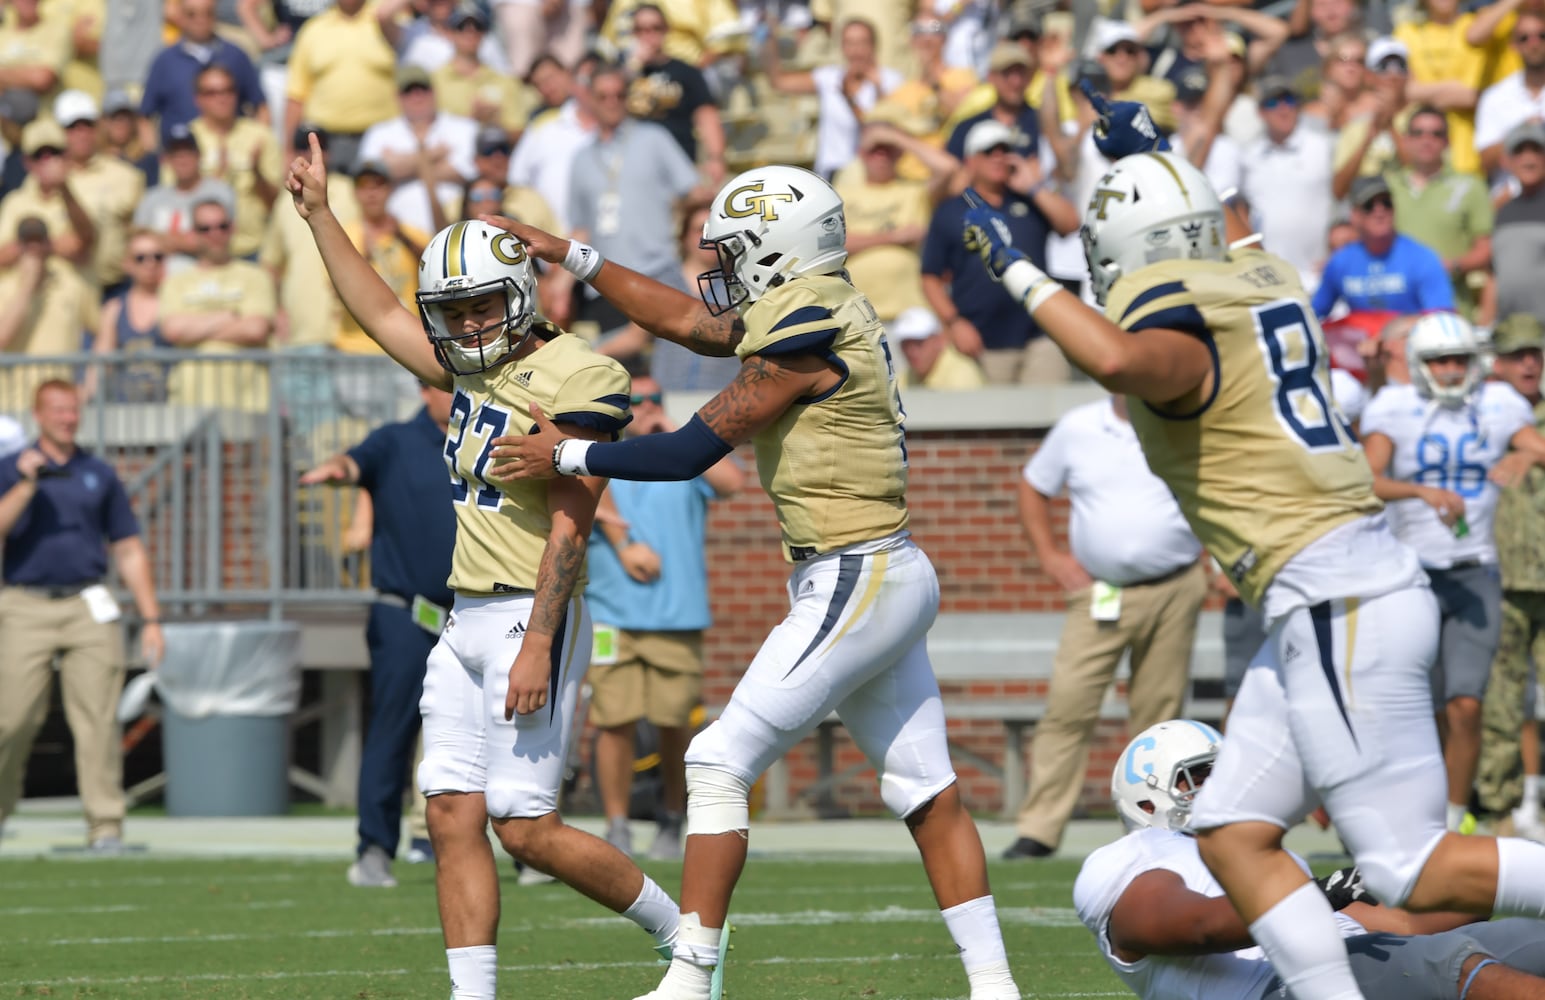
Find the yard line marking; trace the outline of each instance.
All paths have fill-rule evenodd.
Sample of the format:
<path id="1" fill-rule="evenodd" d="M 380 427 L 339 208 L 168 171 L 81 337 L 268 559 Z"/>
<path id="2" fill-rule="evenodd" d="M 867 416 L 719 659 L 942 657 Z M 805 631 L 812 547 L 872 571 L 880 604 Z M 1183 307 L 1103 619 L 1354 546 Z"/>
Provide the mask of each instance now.
<path id="1" fill-rule="evenodd" d="M 161 983 L 266 981 L 318 978 L 353 977 L 395 977 L 415 975 L 444 975 L 444 966 L 426 969 L 315 970 L 273 972 L 235 973 L 202 973 L 185 975 L 104 977 L 68 977 L 49 980 L 0 981 L 0 987 L 11 988 L 82 986 L 142 985 Z M 797 964 L 804 965 L 869 964 L 902 961 L 959 960 L 956 954 L 893 954 L 858 956 L 773 956 L 736 962 L 742 966 Z M 553 972 L 598 971 L 660 967 L 658 959 L 634 961 L 573 963 L 500 964 L 500 972 Z"/>
<path id="2" fill-rule="evenodd" d="M 12 943 L 44 946 L 178 944 L 247 942 L 282 939 L 333 939 L 363 937 L 419 936 L 440 935 L 440 927 L 418 927 L 362 929 L 324 929 L 269 933 L 241 933 L 71 938 L 59 938 L 36 942 L 12 938 Z M 731 913 L 731 923 L 747 927 L 809 927 L 841 924 L 930 923 L 941 919 L 936 909 L 912 909 L 893 906 L 871 911 L 806 910 L 781 913 Z M 1000 924 L 1037 927 L 1077 927 L 1082 925 L 1072 909 L 1003 907 L 998 909 Z M 634 925 L 618 915 L 570 918 L 542 923 L 503 924 L 501 932 L 518 933 L 556 927 L 571 929 L 632 929 Z"/>
<path id="3" fill-rule="evenodd" d="M 27 881 L 6 881 L 4 885 L 8 892 L 35 889 L 49 890 L 70 888 L 95 889 L 109 889 L 121 887 L 162 887 L 178 885 L 221 887 L 228 884 L 294 882 L 304 880 L 310 881 L 314 876 L 297 873 L 291 874 L 277 873 L 270 875 L 234 876 L 221 875 L 173 877 L 151 876 L 102 879 L 39 880 Z"/>
<path id="4" fill-rule="evenodd" d="M 97 914 L 135 912 L 163 908 L 144 904 L 112 904 L 93 906 L 31 906 L 0 908 L 0 917 L 78 914 Z M 293 900 L 265 900 L 255 901 L 232 898 L 201 903 L 200 907 L 208 906 L 218 908 L 239 907 L 244 910 L 265 910 L 294 908 L 298 904 Z"/>

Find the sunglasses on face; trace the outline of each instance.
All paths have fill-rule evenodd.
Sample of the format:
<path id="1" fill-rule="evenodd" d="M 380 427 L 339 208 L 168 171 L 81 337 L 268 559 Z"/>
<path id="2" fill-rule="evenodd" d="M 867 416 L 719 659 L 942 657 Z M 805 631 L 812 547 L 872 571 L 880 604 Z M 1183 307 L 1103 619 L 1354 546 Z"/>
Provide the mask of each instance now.
<path id="1" fill-rule="evenodd" d="M 636 406 L 647 402 L 657 405 L 661 405 L 663 401 L 663 392 L 657 392 L 642 394 L 634 394 L 630 396 L 630 405 Z"/>
<path id="2" fill-rule="evenodd" d="M 1271 110 L 1281 106 L 1289 106 L 1296 107 L 1298 103 L 1296 99 L 1290 95 L 1277 95 L 1262 100 L 1259 106 L 1264 110 Z"/>
<path id="3" fill-rule="evenodd" d="M 1381 195 L 1371 199 L 1360 207 L 1362 211 L 1370 213 L 1379 208 L 1392 211 L 1394 207 L 1391 196 Z"/>
<path id="4" fill-rule="evenodd" d="M 1422 129 L 1420 128 L 1413 128 L 1408 131 L 1408 135 L 1412 137 L 1417 137 L 1436 138 L 1443 139 L 1447 138 L 1446 130 L 1437 128 Z"/>
<path id="5" fill-rule="evenodd" d="M 476 201 L 500 201 L 502 198 L 502 190 L 495 188 L 477 188 L 470 191 L 470 199 Z"/>
<path id="6" fill-rule="evenodd" d="M 231 223 L 228 221 L 214 224 L 209 224 L 195 225 L 194 228 L 197 233 L 204 234 L 215 232 L 225 232 L 231 230 Z"/>
<path id="7" fill-rule="evenodd" d="M 153 252 L 151 253 L 141 253 L 133 255 L 133 261 L 138 264 L 143 264 L 148 262 L 161 263 L 165 261 L 165 254 L 161 252 Z"/>
<path id="8" fill-rule="evenodd" d="M 987 148 L 982 155 L 1006 155 L 1012 152 L 1012 147 L 1007 144 L 999 143 Z"/>
<path id="9" fill-rule="evenodd" d="M 1107 54 L 1125 56 L 1137 56 L 1140 50 L 1136 44 L 1129 42 L 1121 42 L 1105 50 Z"/>
<path id="10" fill-rule="evenodd" d="M 215 96 L 230 95 L 235 93 L 235 88 L 230 86 L 222 87 L 204 87 L 198 88 L 197 92 L 199 96 Z"/>

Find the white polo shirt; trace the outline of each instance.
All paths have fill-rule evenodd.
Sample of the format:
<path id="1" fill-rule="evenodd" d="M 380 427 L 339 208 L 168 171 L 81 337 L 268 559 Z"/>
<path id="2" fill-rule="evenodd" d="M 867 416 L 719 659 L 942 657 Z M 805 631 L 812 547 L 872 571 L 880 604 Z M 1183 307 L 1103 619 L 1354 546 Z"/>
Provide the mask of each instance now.
<path id="1" fill-rule="evenodd" d="M 555 116 L 524 132 L 511 157 L 507 178 L 508 184 L 532 187 L 542 196 L 558 221 L 561 231 L 567 232 L 569 227 L 570 186 L 573 163 L 579 149 L 591 143 L 595 131 L 581 122 L 575 102 L 570 99 Z"/>
<path id="2" fill-rule="evenodd" d="M 1164 576 L 1198 560 L 1202 547 L 1188 527 L 1169 488 L 1151 472 L 1131 424 L 1115 415 L 1109 398 L 1074 408 L 1061 417 L 1023 470 L 1025 482 L 1046 497 L 1057 496 L 1066 485 L 1072 507 L 1069 530 L 1071 553 L 1080 565 L 1094 578 L 1120 587 Z"/>
<path id="3" fill-rule="evenodd" d="M 1525 85 L 1523 71 L 1519 70 L 1485 89 L 1480 96 L 1476 107 L 1474 144 L 1477 150 L 1500 144 L 1514 127 L 1529 120 L 1545 120 L 1545 90 L 1532 94 Z"/>
<path id="4" fill-rule="evenodd" d="M 1333 209 L 1332 185 L 1334 145 L 1330 136 L 1301 122 L 1283 144 L 1276 144 L 1264 135 L 1246 148 L 1242 161 L 1240 190 L 1249 203 L 1265 247 L 1295 266 L 1309 288 L 1317 285 L 1320 269 L 1328 254 L 1327 237 Z"/>
<path id="5" fill-rule="evenodd" d="M 439 111 L 424 138 L 425 147 L 445 146 L 448 162 L 464 180 L 477 176 L 474 158 L 478 125 L 471 119 Z M 371 126 L 364 134 L 360 144 L 357 163 L 383 158 L 385 153 L 408 154 L 418 150 L 419 141 L 405 117 L 398 116 Z M 387 204 L 388 212 L 399 221 L 428 233 L 436 231 L 425 185 L 421 181 L 411 179 L 396 183 Z M 442 182 L 435 184 L 435 195 L 443 205 L 453 203 L 461 194 L 461 184 Z"/>

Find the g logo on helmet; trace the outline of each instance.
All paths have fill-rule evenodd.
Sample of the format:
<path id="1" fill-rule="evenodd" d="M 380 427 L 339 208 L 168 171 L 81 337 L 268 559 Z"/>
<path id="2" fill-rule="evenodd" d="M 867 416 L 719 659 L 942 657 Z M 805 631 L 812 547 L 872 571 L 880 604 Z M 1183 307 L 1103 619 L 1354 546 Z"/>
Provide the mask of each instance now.
<path id="1" fill-rule="evenodd" d="M 761 180 L 731 191 L 726 198 L 724 210 L 725 215 L 732 218 L 743 218 L 758 215 L 766 222 L 776 221 L 778 217 L 775 202 L 794 202 L 794 196 L 790 192 L 762 194 L 764 184 Z"/>
<path id="2" fill-rule="evenodd" d="M 527 254 L 523 246 L 513 234 L 506 232 L 500 232 L 490 241 L 490 251 L 495 258 L 502 263 L 509 265 L 517 265 L 527 260 Z"/>

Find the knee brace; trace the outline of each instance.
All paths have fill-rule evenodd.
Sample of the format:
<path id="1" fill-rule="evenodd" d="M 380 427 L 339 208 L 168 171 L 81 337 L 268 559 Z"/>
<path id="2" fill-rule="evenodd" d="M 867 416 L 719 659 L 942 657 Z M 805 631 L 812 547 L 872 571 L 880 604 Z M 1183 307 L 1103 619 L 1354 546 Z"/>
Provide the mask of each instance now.
<path id="1" fill-rule="evenodd" d="M 749 827 L 749 783 L 735 774 L 715 768 L 689 764 L 685 769 L 687 797 L 686 831 L 688 835 L 711 835 L 733 832 L 745 833 Z"/>

